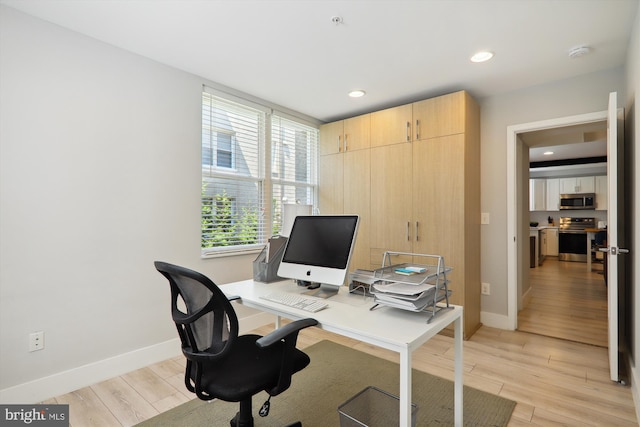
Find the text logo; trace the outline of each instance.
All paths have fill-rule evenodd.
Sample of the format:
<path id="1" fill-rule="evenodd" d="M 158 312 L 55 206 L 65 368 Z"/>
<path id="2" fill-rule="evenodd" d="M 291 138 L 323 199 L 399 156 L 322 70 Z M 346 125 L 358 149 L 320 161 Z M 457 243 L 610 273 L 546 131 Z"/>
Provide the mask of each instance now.
<path id="1" fill-rule="evenodd" d="M 69 405 L 60 405 L 54 404 L 52 405 L 0 405 L 0 427 L 21 426 L 52 427 L 69 427 Z"/>

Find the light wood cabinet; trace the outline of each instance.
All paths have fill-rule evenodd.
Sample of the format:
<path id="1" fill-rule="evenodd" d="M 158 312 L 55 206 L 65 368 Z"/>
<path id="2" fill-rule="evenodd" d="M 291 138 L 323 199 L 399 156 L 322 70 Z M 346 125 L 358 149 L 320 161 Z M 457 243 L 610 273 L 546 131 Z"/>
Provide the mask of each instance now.
<path id="1" fill-rule="evenodd" d="M 459 112 L 464 111 L 467 94 L 463 91 L 453 93 L 417 102 L 412 104 L 413 120 L 413 140 L 427 139 L 436 137 L 462 133 L 465 132 L 465 115 Z"/>
<path id="2" fill-rule="evenodd" d="M 412 104 L 408 104 L 371 113 L 371 147 L 381 146 L 395 144 L 410 142 L 412 139 L 412 130 L 411 126 L 413 109 Z"/>
<path id="3" fill-rule="evenodd" d="M 451 303 L 465 306 L 463 334 L 468 338 L 480 327 L 480 170 L 479 107 L 466 92 L 443 96 L 458 100 L 454 102 L 439 100 L 429 103 L 410 104 L 415 118 L 417 107 L 423 115 L 417 125 L 434 124 L 430 131 L 414 134 L 411 142 L 401 142 L 397 136 L 395 142 L 376 147 L 373 140 L 377 130 L 376 112 L 372 114 L 371 185 L 371 267 L 380 266 L 384 250 L 442 255 L 447 265 L 453 267 L 450 277 Z M 434 115 L 456 116 L 456 119 L 443 119 L 444 125 L 437 131 L 438 118 Z M 434 137 L 435 133 L 448 133 L 455 129 L 457 133 Z M 445 110 L 444 105 L 452 106 L 455 110 Z M 396 129 L 407 125 L 402 121 Z"/>
<path id="4" fill-rule="evenodd" d="M 369 149 L 364 150 L 348 151 L 343 154 L 344 166 L 343 178 L 344 180 L 344 194 L 343 205 L 345 214 L 358 214 L 360 218 L 357 237 L 351 260 L 351 270 L 358 269 L 366 269 L 370 267 L 370 206 L 371 202 L 370 195 L 371 193 L 370 189 L 371 153 Z"/>
<path id="5" fill-rule="evenodd" d="M 412 192 L 412 145 L 407 143 L 371 148 L 371 155 L 371 257 L 370 262 L 372 267 L 379 268 L 382 264 L 382 257 L 385 251 L 413 252 L 413 244 L 412 229 L 413 225 L 412 205 L 414 196 Z"/>
<path id="6" fill-rule="evenodd" d="M 331 154 L 335 154 L 343 152 L 369 148 L 370 140 L 370 114 L 364 114 L 364 115 L 325 124 L 320 127 L 319 152 L 320 156 Z"/>
<path id="7" fill-rule="evenodd" d="M 369 148 L 370 114 L 323 125 L 320 129 L 319 186 L 319 202 L 318 207 L 321 214 L 356 214 L 360 216 L 360 220 L 356 244 L 352 256 L 350 268 L 370 268 L 369 259 L 370 174 L 370 152 Z"/>

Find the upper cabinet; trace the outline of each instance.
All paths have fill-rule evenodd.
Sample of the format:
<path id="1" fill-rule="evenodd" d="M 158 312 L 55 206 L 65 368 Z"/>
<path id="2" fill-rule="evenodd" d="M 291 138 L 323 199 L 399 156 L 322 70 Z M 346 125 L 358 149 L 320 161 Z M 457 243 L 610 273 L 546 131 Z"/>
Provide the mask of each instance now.
<path id="1" fill-rule="evenodd" d="M 529 191 L 530 211 L 542 211 L 546 210 L 546 179 L 529 179 L 530 186 Z"/>
<path id="2" fill-rule="evenodd" d="M 410 142 L 412 138 L 411 121 L 412 123 L 412 105 L 409 104 L 378 111 L 371 113 L 371 148 L 375 147 Z"/>
<path id="3" fill-rule="evenodd" d="M 333 154 L 369 148 L 371 127 L 371 114 L 365 114 L 363 115 L 354 117 L 347 119 L 325 124 L 320 127 L 320 138 L 319 155 Z"/>
<path id="4" fill-rule="evenodd" d="M 412 133 L 413 140 L 418 140 L 463 133 L 465 130 L 466 116 L 467 112 L 465 109 L 465 97 L 469 95 L 463 91 L 450 94 L 413 103 L 412 108 L 413 112 Z"/>
<path id="5" fill-rule="evenodd" d="M 560 178 L 560 193 L 563 194 L 592 193 L 595 193 L 595 180 L 593 176 L 585 176 L 587 177 L 582 177 Z"/>
<path id="6" fill-rule="evenodd" d="M 608 210 L 608 183 L 607 176 L 596 176 L 595 179 L 596 208 L 596 210 Z"/>
<path id="7" fill-rule="evenodd" d="M 547 178 L 546 181 L 546 211 L 559 211 L 559 194 L 560 196 L 559 179 L 557 178 Z"/>

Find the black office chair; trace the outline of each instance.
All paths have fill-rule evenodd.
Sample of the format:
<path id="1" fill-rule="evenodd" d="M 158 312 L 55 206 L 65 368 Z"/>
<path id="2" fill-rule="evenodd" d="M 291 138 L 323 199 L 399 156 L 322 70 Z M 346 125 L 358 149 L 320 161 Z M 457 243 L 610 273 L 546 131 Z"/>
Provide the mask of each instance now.
<path id="1" fill-rule="evenodd" d="M 290 386 L 292 375 L 306 367 L 310 362 L 309 357 L 295 347 L 299 330 L 318 324 L 315 319 L 307 318 L 292 322 L 263 337 L 249 334 L 238 336 L 238 319 L 230 301 L 212 281 L 201 273 L 179 266 L 157 261 L 154 265 L 158 271 L 166 277 L 170 283 L 172 315 L 182 343 L 182 350 L 187 360 L 185 375 L 185 384 L 188 390 L 195 393 L 202 400 L 220 399 L 231 402 L 240 402 L 239 412 L 230 422 L 233 427 L 253 427 L 252 396 L 264 389 L 270 397 L 260 411 L 261 416 L 268 414 L 270 398 L 283 392 Z M 184 302 L 186 312 L 179 307 L 179 296 Z"/>

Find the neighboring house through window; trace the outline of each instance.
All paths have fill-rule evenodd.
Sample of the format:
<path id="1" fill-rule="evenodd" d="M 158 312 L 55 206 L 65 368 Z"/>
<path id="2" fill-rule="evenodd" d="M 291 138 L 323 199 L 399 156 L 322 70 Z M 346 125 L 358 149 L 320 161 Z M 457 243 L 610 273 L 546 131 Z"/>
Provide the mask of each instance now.
<path id="1" fill-rule="evenodd" d="M 283 203 L 294 203 L 315 204 L 317 188 L 317 157 L 318 129 L 298 119 L 276 112 L 263 106 L 214 94 L 205 89 L 202 99 L 202 159 L 201 248 L 203 256 L 234 253 L 260 249 L 272 235 L 277 234 L 280 229 Z"/>

